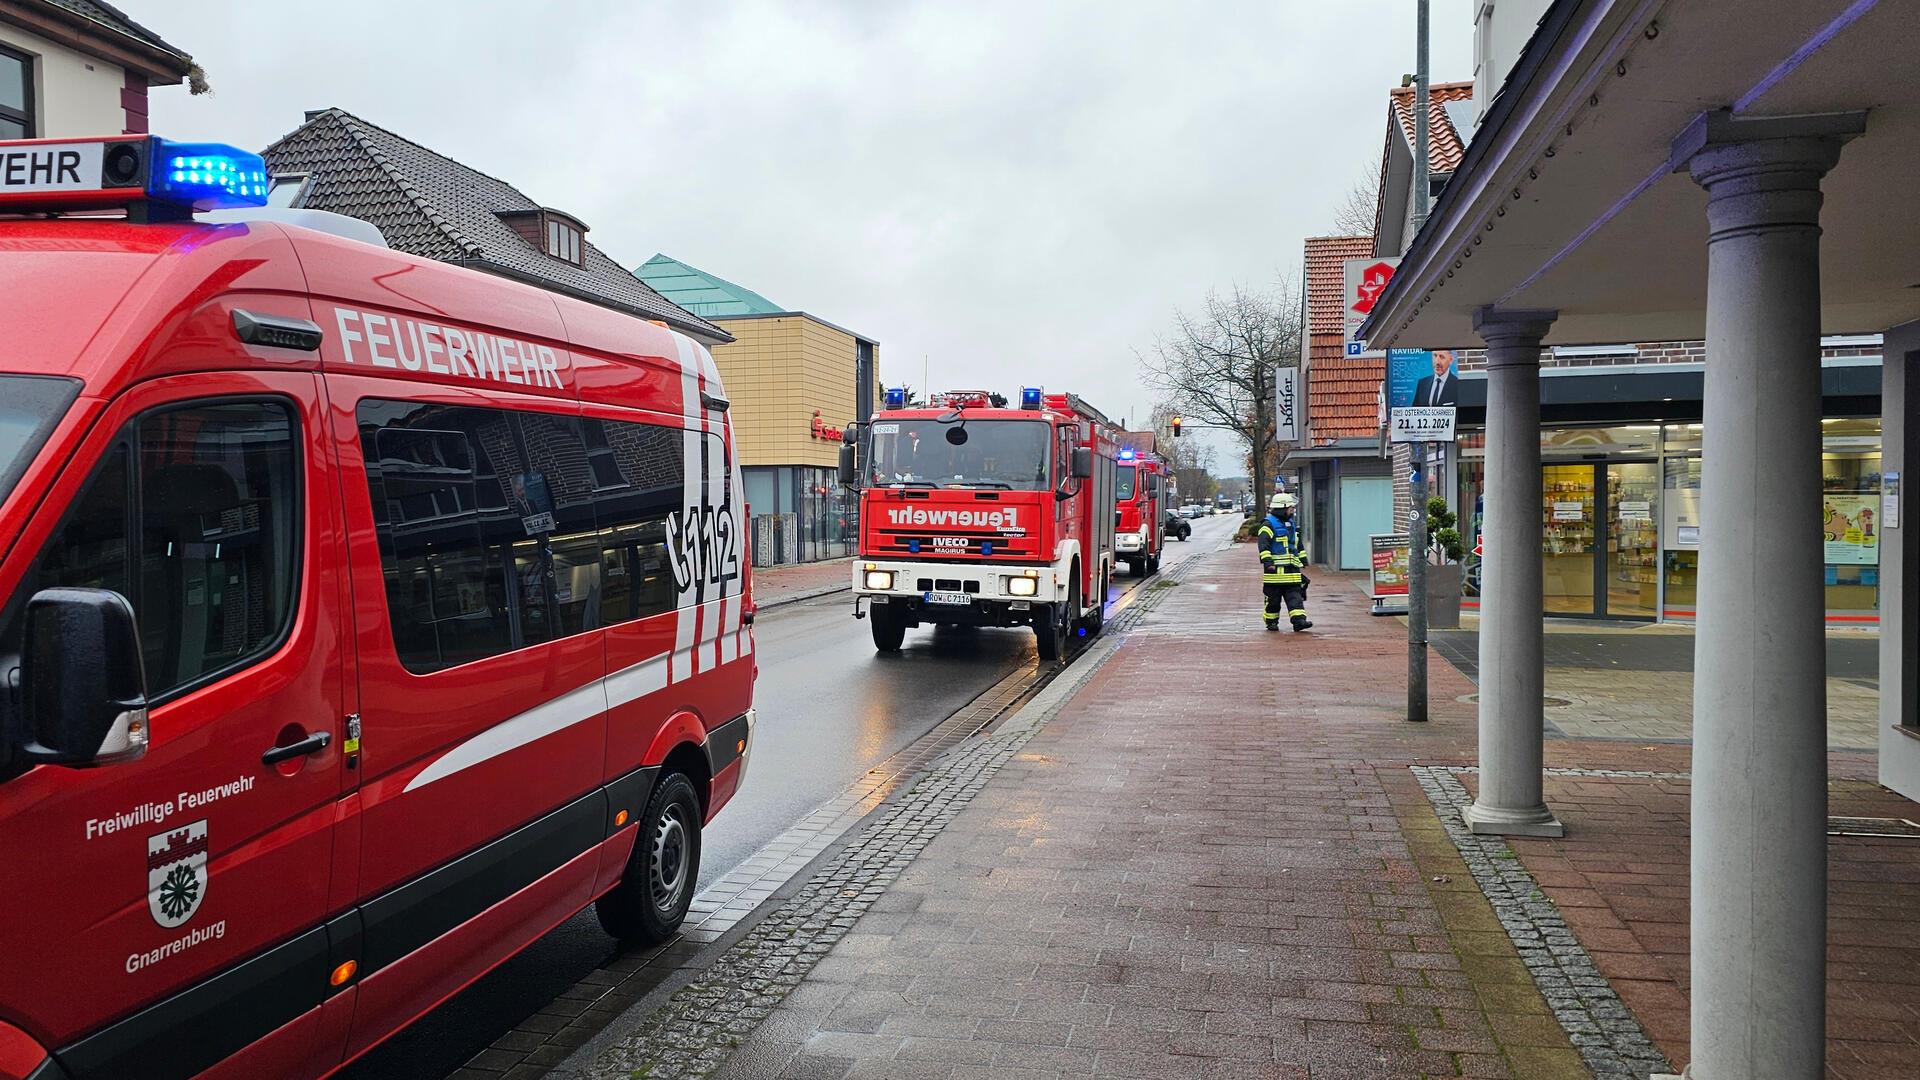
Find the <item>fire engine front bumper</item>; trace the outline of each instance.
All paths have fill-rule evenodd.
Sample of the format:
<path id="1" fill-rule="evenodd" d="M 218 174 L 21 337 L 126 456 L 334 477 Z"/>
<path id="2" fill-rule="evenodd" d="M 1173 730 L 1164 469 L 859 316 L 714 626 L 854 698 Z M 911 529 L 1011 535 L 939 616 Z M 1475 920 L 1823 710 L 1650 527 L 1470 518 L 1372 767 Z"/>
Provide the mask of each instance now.
<path id="1" fill-rule="evenodd" d="M 1115 539 L 1117 552 L 1122 555 L 1138 555 L 1144 553 L 1146 545 L 1145 538 L 1137 532 L 1130 531 L 1117 533 Z"/>
<path id="2" fill-rule="evenodd" d="M 859 560 L 854 563 L 852 584 L 856 599 L 906 612 L 911 621 L 996 626 L 1024 625 L 1032 621 L 1034 609 L 1067 599 L 1067 575 L 1047 566 Z"/>

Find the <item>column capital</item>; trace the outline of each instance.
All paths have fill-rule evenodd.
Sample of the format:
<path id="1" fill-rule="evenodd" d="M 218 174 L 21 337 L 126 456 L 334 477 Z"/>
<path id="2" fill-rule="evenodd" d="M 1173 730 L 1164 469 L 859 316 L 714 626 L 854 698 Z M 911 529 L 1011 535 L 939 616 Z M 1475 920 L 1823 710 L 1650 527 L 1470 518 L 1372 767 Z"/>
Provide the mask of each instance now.
<path id="1" fill-rule="evenodd" d="M 1672 144 L 1669 163 L 1675 172 L 1684 169 L 1709 193 L 1710 241 L 1754 229 L 1817 229 L 1821 202 L 1820 180 L 1837 162 L 1844 143 L 1866 131 L 1865 111 L 1781 117 L 1738 118 L 1725 109 L 1701 114 Z"/>
<path id="2" fill-rule="evenodd" d="M 1537 364 L 1540 343 L 1557 318 L 1558 311 L 1535 309 L 1507 309 L 1484 306 L 1475 311 L 1473 317 L 1474 330 L 1491 349 L 1506 352 L 1514 350 L 1530 350 Z M 1494 356 L 1489 355 L 1489 366 L 1497 366 Z"/>

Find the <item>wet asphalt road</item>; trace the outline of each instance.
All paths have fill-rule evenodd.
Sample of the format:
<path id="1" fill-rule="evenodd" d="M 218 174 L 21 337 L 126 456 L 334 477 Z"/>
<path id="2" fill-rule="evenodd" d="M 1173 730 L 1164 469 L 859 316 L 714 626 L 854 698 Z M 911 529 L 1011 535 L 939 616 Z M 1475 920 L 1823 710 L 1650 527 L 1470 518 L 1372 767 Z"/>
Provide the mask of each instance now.
<path id="1" fill-rule="evenodd" d="M 922 628 L 908 632 L 902 652 L 892 657 L 875 654 L 866 622 L 851 618 L 850 594 L 837 593 L 765 612 L 756 624 L 756 654 L 760 665 L 756 696 L 760 719 L 746 786 L 706 830 L 699 886 L 705 888 L 872 767 L 899 751 L 1018 667 L 1036 663 L 1033 633 L 1025 629 Z M 550 1000 L 612 957 L 615 950 L 588 908 L 341 1073 L 351 1080 L 406 1080 L 447 1076 Z M 1232 527 L 1226 515 L 1196 520 L 1192 542 L 1169 541 L 1163 562 L 1169 565 L 1215 545 Z M 1112 596 L 1134 584 L 1123 567 Z"/>

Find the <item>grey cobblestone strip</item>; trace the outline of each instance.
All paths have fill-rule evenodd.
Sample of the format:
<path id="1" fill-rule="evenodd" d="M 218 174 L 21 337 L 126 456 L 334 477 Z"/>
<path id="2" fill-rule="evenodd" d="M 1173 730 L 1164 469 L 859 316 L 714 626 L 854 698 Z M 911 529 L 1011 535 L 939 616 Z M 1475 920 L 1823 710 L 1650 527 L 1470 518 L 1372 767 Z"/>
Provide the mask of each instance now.
<path id="1" fill-rule="evenodd" d="M 1180 576 L 1177 567 L 1146 583 L 1108 624 L 1110 635 L 1093 642 L 1070 668 L 997 730 L 940 758 L 794 894 L 726 950 L 702 976 L 676 992 L 638 1030 L 600 1053 L 581 1075 L 596 1080 L 687 1080 L 710 1076 L 875 903 L 928 843 L 963 809 L 1002 766 L 1051 719 L 1119 646 L 1118 635 L 1158 605 Z"/>
<path id="2" fill-rule="evenodd" d="M 1549 767 L 1542 769 L 1545 775 L 1576 777 L 1667 780 L 1674 781 L 1691 781 L 1691 774 L 1686 772 Z M 1479 772 L 1477 766 L 1452 765 L 1442 767 L 1446 772 L 1458 774 Z"/>
<path id="3" fill-rule="evenodd" d="M 1466 767 L 1410 767 L 1562 1028 L 1598 1080 L 1640 1080 L 1674 1070 L 1637 1023 L 1552 902 L 1537 887 L 1535 881 L 1503 838 L 1471 834 L 1460 814 L 1472 799 L 1455 776 Z M 1619 773 L 1630 777 L 1650 774 Z"/>

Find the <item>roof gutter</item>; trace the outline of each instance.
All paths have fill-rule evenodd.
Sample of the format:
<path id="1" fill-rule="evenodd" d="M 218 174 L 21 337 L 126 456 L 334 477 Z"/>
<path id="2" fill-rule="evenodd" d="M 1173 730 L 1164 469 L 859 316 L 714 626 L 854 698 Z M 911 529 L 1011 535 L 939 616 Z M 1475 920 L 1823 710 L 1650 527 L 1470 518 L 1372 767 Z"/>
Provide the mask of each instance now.
<path id="1" fill-rule="evenodd" d="M 1659 7 L 1657 0 L 1554 0 L 1503 85 L 1462 160 L 1359 333 L 1367 342 L 1389 347 L 1448 276 L 1452 250 L 1468 243 L 1460 231 L 1472 220 L 1495 216 L 1509 185 L 1497 181 L 1494 172 L 1516 158 L 1516 148 L 1573 71 L 1576 59 L 1598 38 L 1616 36 L 1621 26 L 1638 26 L 1644 11 Z M 1465 344 L 1457 342 L 1418 342 L 1437 347 Z M 1621 9 L 1630 7 L 1636 10 L 1623 16 Z M 1534 155 L 1521 156 L 1522 165 Z"/>
<path id="2" fill-rule="evenodd" d="M 97 53 L 103 49 L 103 58 L 133 69 L 149 79 L 150 85 L 169 85 L 186 79 L 194 67 L 193 57 L 169 45 L 160 45 L 114 26 L 45 0 L 25 0 L 24 4 L 1 17 L 31 30 L 59 38 L 60 29 L 93 38 Z"/>

